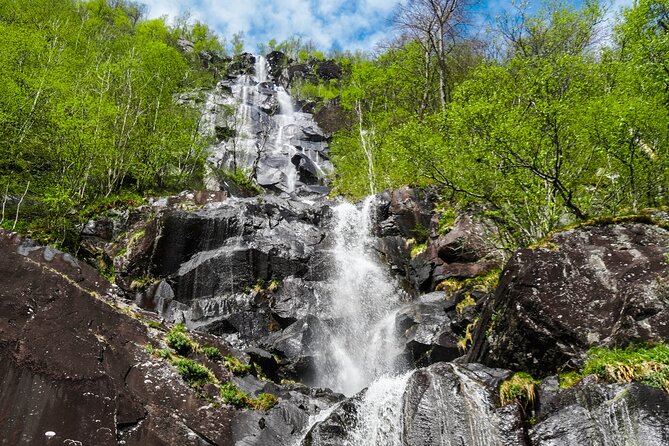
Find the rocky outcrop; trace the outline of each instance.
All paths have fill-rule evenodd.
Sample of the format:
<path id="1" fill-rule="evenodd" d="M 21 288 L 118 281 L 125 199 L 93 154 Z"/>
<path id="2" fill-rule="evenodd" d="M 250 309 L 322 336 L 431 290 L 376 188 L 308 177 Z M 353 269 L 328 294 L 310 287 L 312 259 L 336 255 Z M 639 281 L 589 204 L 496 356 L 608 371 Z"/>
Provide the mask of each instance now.
<path id="1" fill-rule="evenodd" d="M 234 410 L 227 408 L 199 410 L 204 405 L 173 369 L 147 353 L 143 346 L 152 339 L 150 329 L 138 320 L 125 315 L 126 307 L 117 299 L 111 286 L 91 268 L 67 255 L 48 248 L 38 247 L 17 235 L 0 231 L 0 319 L 0 430 L 3 444 L 36 444 L 79 442 L 84 444 L 115 445 L 122 441 L 129 445 L 164 444 L 232 444 L 231 419 Z M 179 416 L 176 420 L 172 415 L 178 412 Z"/>
<path id="2" fill-rule="evenodd" d="M 541 408 L 536 414 L 536 424 L 528 431 L 532 446 L 556 446 L 560 445 L 581 446 L 601 446 L 631 444 L 650 446 L 661 446 L 669 443 L 669 396 L 666 392 L 637 383 L 608 385 L 596 383 L 590 376 L 573 388 L 562 390 L 557 388 L 557 380 L 553 380 L 553 389 L 544 389 L 548 384 L 542 384 L 540 395 Z"/>
<path id="3" fill-rule="evenodd" d="M 400 378 L 381 380 L 359 394 L 341 404 L 326 418 L 312 427 L 303 441 L 303 446 L 331 446 L 345 444 L 375 444 L 425 446 L 440 444 L 492 445 L 526 445 L 522 417 L 518 406 L 513 405 L 499 408 L 497 402 L 497 388 L 500 382 L 510 376 L 510 372 L 471 364 L 462 366 L 445 363 L 438 363 L 427 368 L 417 370 Z"/>
<path id="4" fill-rule="evenodd" d="M 653 224 L 629 222 L 585 227 L 557 233 L 546 240 L 542 248 L 517 250 L 506 267 L 494 298 L 487 303 L 480 319 L 468 360 L 490 365 L 528 371 L 538 376 L 545 376 L 559 369 L 572 368 L 579 364 L 588 348 L 594 346 L 623 346 L 636 342 L 666 341 L 669 337 L 669 264 L 665 256 L 669 249 L 669 231 Z"/>
<path id="5" fill-rule="evenodd" d="M 237 387 L 256 397 L 265 391 L 278 396 L 280 402 L 270 410 L 240 410 L 222 403 L 215 386 L 209 384 L 201 390 L 206 399 L 191 388 L 168 362 L 148 353 L 146 345 L 163 346 L 164 333 L 157 328 L 160 324 L 150 313 L 142 312 L 117 296 L 114 288 L 92 268 L 61 252 L 39 246 L 15 234 L 0 231 L 0 319 L 0 444 L 34 444 L 159 445 L 220 445 L 289 446 L 298 441 L 300 432 L 307 427 L 309 418 L 340 400 L 341 396 L 327 391 L 296 385 L 281 386 L 249 375 L 232 379 Z M 231 374 L 221 364 L 209 360 L 201 353 L 188 355 L 208 366 L 221 383 L 231 379 Z M 223 354 L 243 355 L 210 335 L 189 333 L 201 345 L 215 346 Z M 256 349 L 248 352 L 249 358 L 266 367 L 271 376 L 271 355 Z"/>

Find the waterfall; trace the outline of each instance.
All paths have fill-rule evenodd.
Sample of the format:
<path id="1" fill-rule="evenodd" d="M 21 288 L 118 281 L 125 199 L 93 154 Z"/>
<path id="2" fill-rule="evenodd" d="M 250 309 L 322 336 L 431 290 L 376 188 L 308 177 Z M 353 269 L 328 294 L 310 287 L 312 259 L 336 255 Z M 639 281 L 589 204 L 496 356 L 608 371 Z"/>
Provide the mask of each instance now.
<path id="1" fill-rule="evenodd" d="M 404 446 L 403 435 L 403 416 L 405 391 L 407 383 L 413 372 L 409 372 L 398 376 L 382 376 L 369 386 L 358 406 L 356 426 L 350 434 L 350 446 L 369 446 L 373 445 L 394 446 Z"/>
<path id="2" fill-rule="evenodd" d="M 234 79 L 222 81 L 217 89 L 207 97 L 203 131 L 213 137 L 218 127 L 224 129 L 223 134 L 234 135 L 212 147 L 211 163 L 217 167 L 241 169 L 254 178 L 259 185 L 276 192 L 304 192 L 305 186 L 322 185 L 333 168 L 324 152 L 327 148 L 326 138 L 310 114 L 296 111 L 292 99 L 287 91 L 275 81 L 269 72 L 267 60 L 261 56 L 257 56 L 253 67 L 255 75 L 241 74 Z M 230 108 L 236 111 L 230 114 Z"/>
<path id="3" fill-rule="evenodd" d="M 401 293 L 385 270 L 371 254 L 372 240 L 370 229 L 373 197 L 369 197 L 360 208 L 350 203 L 342 203 L 334 208 L 334 231 L 335 245 L 332 251 L 335 265 L 333 277 L 328 284 L 330 292 L 330 314 L 325 316 L 332 321 L 332 334 L 330 344 L 323 353 L 319 366 L 321 380 L 319 384 L 350 395 L 360 390 L 382 375 L 395 372 L 398 364 L 396 360 L 400 350 L 394 331 L 395 309 L 399 306 Z"/>

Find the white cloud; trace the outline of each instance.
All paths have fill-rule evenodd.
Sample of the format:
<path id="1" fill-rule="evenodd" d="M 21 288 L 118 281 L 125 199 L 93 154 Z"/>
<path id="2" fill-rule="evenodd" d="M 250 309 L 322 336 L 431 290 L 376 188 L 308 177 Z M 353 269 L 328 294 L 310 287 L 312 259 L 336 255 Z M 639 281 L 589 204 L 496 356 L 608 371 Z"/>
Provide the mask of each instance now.
<path id="1" fill-rule="evenodd" d="M 149 8 L 149 16 L 153 18 L 167 15 L 172 19 L 185 11 L 189 11 L 192 18 L 206 23 L 228 39 L 236 32 L 244 31 L 248 50 L 253 51 L 258 43 L 264 43 L 273 38 L 282 41 L 294 35 L 300 35 L 307 40 L 312 39 L 320 49 L 327 50 L 337 47 L 354 50 L 359 49 L 371 50 L 378 41 L 386 38 L 391 29 L 388 20 L 399 0 L 276 0 L 269 1 L 254 0 L 142 0 Z"/>

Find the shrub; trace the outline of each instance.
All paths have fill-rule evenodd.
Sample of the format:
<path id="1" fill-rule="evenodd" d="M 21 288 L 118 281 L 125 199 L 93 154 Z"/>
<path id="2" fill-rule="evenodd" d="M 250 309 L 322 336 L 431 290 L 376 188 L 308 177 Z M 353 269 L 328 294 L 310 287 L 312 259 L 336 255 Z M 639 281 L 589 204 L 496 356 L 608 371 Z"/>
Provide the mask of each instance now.
<path id="1" fill-rule="evenodd" d="M 247 407 L 249 403 L 250 399 L 248 394 L 239 390 L 234 383 L 230 382 L 225 382 L 221 387 L 220 391 L 220 395 L 224 402 L 239 408 Z"/>
<path id="2" fill-rule="evenodd" d="M 194 343 L 186 333 L 186 330 L 183 324 L 176 324 L 173 329 L 169 331 L 166 337 L 166 342 L 168 346 L 172 348 L 178 353 L 182 355 L 186 355 L 193 350 Z"/>
<path id="3" fill-rule="evenodd" d="M 222 358 L 222 354 L 221 354 L 219 349 L 215 347 L 209 346 L 207 346 L 203 348 L 202 347 L 201 351 L 207 358 L 213 361 L 220 361 Z"/>
<path id="4" fill-rule="evenodd" d="M 502 405 L 506 405 L 514 401 L 518 401 L 524 406 L 526 406 L 533 403 L 535 398 L 535 385 L 539 383 L 539 381 L 534 379 L 531 375 L 522 372 L 518 372 L 509 379 L 503 382 L 500 387 L 500 400 Z"/>
<path id="5" fill-rule="evenodd" d="M 214 382 L 215 378 L 213 372 L 206 367 L 192 360 L 183 358 L 175 361 L 174 364 L 186 382 L 193 387 L 199 388 L 208 383 Z"/>

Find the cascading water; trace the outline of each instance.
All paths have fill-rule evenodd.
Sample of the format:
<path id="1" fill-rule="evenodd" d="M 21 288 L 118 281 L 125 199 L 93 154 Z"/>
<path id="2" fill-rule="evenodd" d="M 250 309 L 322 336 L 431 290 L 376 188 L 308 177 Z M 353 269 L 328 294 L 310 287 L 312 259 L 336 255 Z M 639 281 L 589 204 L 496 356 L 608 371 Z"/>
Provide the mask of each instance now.
<path id="1" fill-rule="evenodd" d="M 332 166 L 324 153 L 327 147 L 324 136 L 314 121 L 311 114 L 296 111 L 292 99 L 282 86 L 270 76 L 266 59 L 262 57 L 256 57 L 253 76 L 241 73 L 234 81 L 222 81 L 218 90 L 208 97 L 202 127 L 205 133 L 229 135 L 214 147 L 210 161 L 217 167 L 229 169 L 241 169 L 254 178 L 259 185 L 277 192 L 293 193 L 302 186 L 310 193 L 309 187 L 323 184 L 328 173 L 332 171 Z M 228 88 L 232 95 L 227 97 L 224 90 Z"/>
<path id="2" fill-rule="evenodd" d="M 335 245 L 332 251 L 336 269 L 329 284 L 330 294 L 330 313 L 324 316 L 332 321 L 332 334 L 330 343 L 320 357 L 320 384 L 348 395 L 357 392 L 382 375 L 394 372 L 398 366 L 397 357 L 400 351 L 394 332 L 394 310 L 399 306 L 401 293 L 383 267 L 378 264 L 370 253 L 372 244 L 370 228 L 373 200 L 370 196 L 360 208 L 350 203 L 343 203 L 334 208 L 334 229 Z"/>

